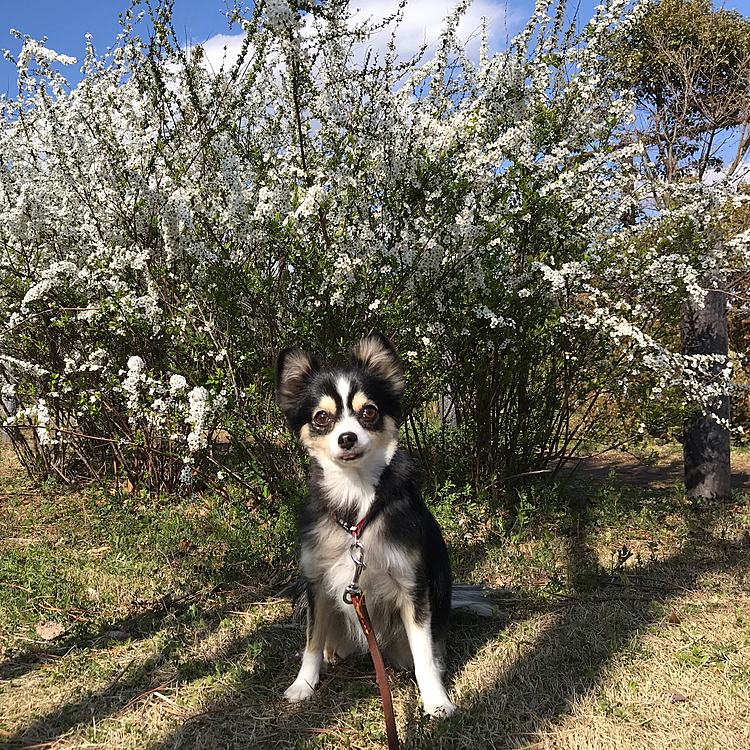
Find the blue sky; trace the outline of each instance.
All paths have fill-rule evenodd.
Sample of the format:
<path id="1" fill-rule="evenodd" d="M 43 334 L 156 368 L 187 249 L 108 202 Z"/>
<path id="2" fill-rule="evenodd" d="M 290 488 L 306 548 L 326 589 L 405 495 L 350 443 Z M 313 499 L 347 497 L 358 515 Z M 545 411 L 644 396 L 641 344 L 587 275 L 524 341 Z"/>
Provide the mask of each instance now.
<path id="1" fill-rule="evenodd" d="M 77 0 L 73 3 L 62 0 L 0 0 L 0 48 L 9 49 L 15 56 L 20 49 L 20 42 L 10 35 L 9 30 L 13 29 L 37 39 L 48 37 L 47 46 L 60 53 L 83 59 L 86 45 L 85 33 L 91 33 L 97 50 L 103 53 L 114 41 L 120 30 L 118 14 L 125 11 L 129 5 L 128 0 Z M 226 7 L 223 0 L 175 0 L 175 26 L 182 37 L 191 41 L 204 41 L 218 34 L 227 32 L 228 24 L 221 12 Z M 16 93 L 16 67 L 1 58 L 0 63 L 0 93 Z M 75 77 L 71 72 L 65 71 L 71 78 Z"/>
<path id="2" fill-rule="evenodd" d="M 47 46 L 60 53 L 82 60 L 85 50 L 85 33 L 91 33 L 97 50 L 101 53 L 113 43 L 119 31 L 118 14 L 128 8 L 128 0 L 79 0 L 72 2 L 57 0 L 0 0 L 0 48 L 9 49 L 15 56 L 22 45 L 8 32 L 12 28 L 37 39 L 48 36 Z M 222 12 L 226 6 L 224 0 L 175 0 L 174 11 L 175 26 L 182 39 L 189 43 L 213 41 L 218 51 L 228 40 L 219 36 L 232 33 Z M 504 47 L 505 40 L 520 29 L 533 10 L 534 0 L 476 0 L 470 12 L 475 22 L 483 16 L 491 16 L 492 37 L 498 47 Z M 403 32 L 404 46 L 409 47 L 422 41 L 426 35 L 430 42 L 447 9 L 454 4 L 453 0 L 412 0 L 412 14 L 406 18 Z M 16 68 L 10 63 L 0 58 L 0 94 L 6 93 L 12 96 L 16 93 Z M 355 0 L 351 3 L 367 15 L 383 16 L 394 3 L 389 0 Z M 580 5 L 580 15 L 589 18 L 597 0 L 571 0 L 569 12 L 573 12 Z M 78 65 L 65 72 L 71 82 L 78 79 Z"/>
<path id="3" fill-rule="evenodd" d="M 9 30 L 13 28 L 36 39 L 48 36 L 47 46 L 60 53 L 82 59 L 85 51 L 85 33 L 91 33 L 97 50 L 101 53 L 113 43 L 119 31 L 118 14 L 128 8 L 128 0 L 78 0 L 72 3 L 61 0 L 0 0 L 0 48 L 9 49 L 15 56 L 20 48 L 20 42 L 10 35 Z M 226 6 L 224 0 L 174 0 L 174 26 L 185 43 L 208 43 L 218 60 L 225 45 L 231 48 L 237 41 L 223 35 L 232 34 L 222 13 Z M 490 17 L 491 42 L 496 49 L 503 49 L 507 40 L 521 28 L 533 10 L 535 0 L 475 0 L 465 25 L 469 32 L 480 24 L 482 17 Z M 403 46 L 402 54 L 406 55 L 425 39 L 434 41 L 446 10 L 454 5 L 455 0 L 410 0 L 410 5 L 398 40 Z M 396 4 L 396 0 L 352 0 L 352 6 L 362 9 L 362 15 L 382 17 Z M 16 93 L 16 68 L 0 57 L 0 94 L 8 93 L 12 96 Z M 597 0 L 569 0 L 568 16 L 576 15 L 585 20 L 591 17 Z M 750 0 L 726 0 L 726 6 L 735 8 L 745 15 L 750 15 Z M 78 65 L 66 71 L 66 75 L 72 83 L 78 79 Z M 714 0 L 719 6 L 723 0 Z"/>

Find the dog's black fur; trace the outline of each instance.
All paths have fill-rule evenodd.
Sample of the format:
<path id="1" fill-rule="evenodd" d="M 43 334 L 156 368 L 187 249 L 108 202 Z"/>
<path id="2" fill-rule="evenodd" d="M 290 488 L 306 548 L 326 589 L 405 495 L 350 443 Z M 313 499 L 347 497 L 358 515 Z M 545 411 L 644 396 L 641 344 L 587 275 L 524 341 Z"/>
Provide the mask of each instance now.
<path id="1" fill-rule="evenodd" d="M 442 663 L 451 607 L 451 581 L 449 557 L 440 530 L 420 495 L 415 467 L 408 457 L 397 449 L 398 427 L 401 417 L 404 382 L 402 364 L 390 340 L 378 334 L 364 339 L 352 349 L 348 367 L 324 369 L 312 354 L 287 348 L 277 357 L 276 396 L 291 430 L 311 455 L 310 495 L 299 517 L 302 575 L 305 582 L 308 608 L 307 646 L 298 678 L 285 694 L 293 703 L 311 696 L 325 659 L 367 649 L 351 605 L 343 602 L 343 593 L 355 570 L 349 550 L 352 539 L 334 516 L 350 527 L 367 517 L 361 536 L 367 566 L 360 579 L 378 640 L 386 656 L 398 666 L 414 668 L 426 710 L 431 714 L 450 715 L 454 709 L 441 682 Z"/>

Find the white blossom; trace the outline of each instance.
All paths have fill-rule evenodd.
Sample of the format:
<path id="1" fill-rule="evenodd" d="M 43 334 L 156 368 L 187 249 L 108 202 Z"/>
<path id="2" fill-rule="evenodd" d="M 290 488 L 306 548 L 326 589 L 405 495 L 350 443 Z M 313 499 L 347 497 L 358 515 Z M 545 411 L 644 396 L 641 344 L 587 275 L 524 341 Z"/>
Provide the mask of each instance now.
<path id="1" fill-rule="evenodd" d="M 170 377 L 169 384 L 169 391 L 172 396 L 178 396 L 187 388 L 187 381 L 183 375 L 175 374 Z"/>
<path id="2" fill-rule="evenodd" d="M 708 408 L 736 377 L 723 359 L 683 357 L 673 334 L 660 328 L 664 312 L 701 299 L 729 273 L 750 263 L 750 229 L 714 243 L 713 232 L 750 201 L 727 182 L 665 184 L 645 170 L 634 184 L 632 164 L 647 161 L 646 143 L 625 145 L 633 98 L 598 72 L 614 35 L 642 16 L 648 3 L 619 0 L 599 6 L 582 36 L 567 32 L 548 2 L 539 0 L 525 29 L 495 54 L 485 41 L 478 62 L 471 59 L 457 33 L 464 2 L 446 19 L 439 42 L 402 69 L 387 52 L 365 64 L 359 52 L 378 43 L 366 26 L 354 28 L 344 4 L 329 4 L 324 14 L 293 11 L 285 0 L 267 0 L 240 21 L 249 37 L 246 59 L 210 69 L 195 47 L 195 65 L 165 43 L 160 59 L 136 32 L 124 33 L 102 58 L 89 46 L 81 83 L 70 86 L 55 64 L 73 62 L 20 35 L 18 98 L 0 100 L 0 270 L 7 282 L 0 285 L 0 373 L 21 403 L 12 423 L 32 427 L 41 441 L 67 439 L 51 422 L 106 425 L 105 413 L 126 432 L 111 438 L 160 450 L 178 444 L 190 457 L 206 447 L 212 431 L 239 414 L 267 422 L 269 347 L 328 331 L 358 330 L 376 317 L 390 324 L 398 316 L 408 362 L 415 370 L 441 360 L 446 378 L 470 336 L 480 353 L 503 351 L 502 367 L 536 335 L 558 340 L 567 367 L 586 359 L 575 341 L 591 342 L 592 377 L 606 393 L 634 393 L 633 382 L 649 381 L 648 400 L 679 392 L 681 400 Z M 631 208 L 640 212 L 635 226 L 621 220 Z"/>

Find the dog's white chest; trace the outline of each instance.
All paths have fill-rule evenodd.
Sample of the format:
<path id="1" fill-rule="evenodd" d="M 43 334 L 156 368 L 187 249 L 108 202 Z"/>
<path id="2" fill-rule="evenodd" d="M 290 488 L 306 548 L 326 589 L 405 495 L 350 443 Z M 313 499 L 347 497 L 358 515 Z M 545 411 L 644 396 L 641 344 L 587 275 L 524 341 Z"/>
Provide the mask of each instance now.
<path id="1" fill-rule="evenodd" d="M 405 596 L 413 583 L 415 564 L 412 553 L 383 543 L 378 528 L 379 524 L 374 523 L 371 528 L 365 529 L 360 539 L 361 547 L 356 548 L 356 556 L 364 560 L 365 566 L 361 573 L 358 583 L 375 607 L 385 605 L 390 607 Z M 353 581 L 356 567 L 352 555 L 355 550 L 352 546 L 353 537 L 343 529 L 329 525 L 318 533 L 318 543 L 303 549 L 301 565 L 306 577 L 321 582 L 329 599 L 344 608 L 352 609 L 344 603 L 344 593 Z"/>

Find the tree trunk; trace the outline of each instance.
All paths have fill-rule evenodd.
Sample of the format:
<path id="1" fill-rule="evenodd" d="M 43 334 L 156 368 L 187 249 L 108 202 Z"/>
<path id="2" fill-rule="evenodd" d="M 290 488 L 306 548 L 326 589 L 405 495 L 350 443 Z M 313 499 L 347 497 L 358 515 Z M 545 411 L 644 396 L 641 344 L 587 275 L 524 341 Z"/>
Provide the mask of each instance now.
<path id="1" fill-rule="evenodd" d="M 721 499 L 730 497 L 730 431 L 709 415 L 697 413 L 686 420 L 683 426 L 683 447 L 685 484 L 688 496 Z M 728 354 L 728 343 L 726 295 L 719 291 L 708 291 L 704 301 L 704 307 L 700 309 L 691 303 L 685 303 L 682 311 L 681 332 L 681 348 L 683 354 Z M 729 396 L 721 396 L 714 405 L 715 415 L 728 424 L 729 416 Z M 718 374 L 723 365 L 717 363 L 712 369 L 714 374 Z"/>

